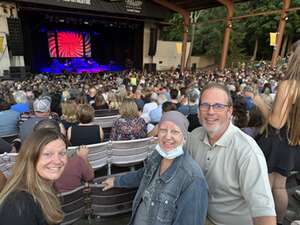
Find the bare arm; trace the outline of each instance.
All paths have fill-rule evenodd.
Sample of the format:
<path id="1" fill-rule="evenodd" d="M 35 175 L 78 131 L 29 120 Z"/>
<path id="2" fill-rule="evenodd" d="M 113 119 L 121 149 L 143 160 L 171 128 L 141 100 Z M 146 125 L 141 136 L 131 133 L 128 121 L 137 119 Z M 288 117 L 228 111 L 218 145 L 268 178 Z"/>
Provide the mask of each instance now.
<path id="1" fill-rule="evenodd" d="M 260 216 L 262 217 L 257 217 L 253 218 L 254 225 L 276 225 L 276 217 L 274 216 Z"/>
<path id="2" fill-rule="evenodd" d="M 72 127 L 69 127 L 67 131 L 67 137 L 70 142 L 71 137 L 71 133 Z"/>
<path id="3" fill-rule="evenodd" d="M 267 105 L 266 104 L 259 95 L 255 96 L 254 95 L 253 101 L 254 99 L 254 104 L 258 106 L 258 107 L 262 112 L 264 116 L 268 121 L 270 125 L 274 127 L 279 129 L 283 127 L 286 123 L 289 111 L 289 103 L 290 92 L 288 84 L 289 81 L 282 81 L 279 85 L 275 100 L 273 104 L 273 107 L 271 111 L 269 110 Z"/>
<path id="4" fill-rule="evenodd" d="M 104 134 L 103 130 L 101 126 L 99 126 L 100 139 L 102 143 L 104 139 Z"/>
<path id="5" fill-rule="evenodd" d="M 88 159 L 88 154 L 89 150 L 86 146 L 82 145 L 81 147 L 80 145 L 78 152 L 77 150 L 77 155 L 83 159 L 87 167 L 87 173 L 84 174 L 84 177 L 85 181 L 89 181 L 94 179 L 95 175 L 94 176 L 94 171 Z"/>
<path id="6" fill-rule="evenodd" d="M 66 135 L 66 130 L 63 124 L 61 123 L 59 123 L 60 130 L 63 135 Z"/>

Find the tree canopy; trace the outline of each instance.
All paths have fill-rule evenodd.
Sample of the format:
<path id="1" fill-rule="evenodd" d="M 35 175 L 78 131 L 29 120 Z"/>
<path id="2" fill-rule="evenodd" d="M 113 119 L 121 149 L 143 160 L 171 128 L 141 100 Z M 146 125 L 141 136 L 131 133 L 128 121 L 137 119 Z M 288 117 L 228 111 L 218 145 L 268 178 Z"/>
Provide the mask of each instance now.
<path id="1" fill-rule="evenodd" d="M 228 62 L 239 61 L 244 59 L 261 60 L 259 59 L 269 60 L 271 59 L 273 48 L 270 44 L 269 32 L 276 32 L 280 18 L 280 14 L 269 15 L 250 17 L 238 20 L 233 20 L 233 25 L 230 40 L 230 45 L 229 49 Z M 225 7 L 218 7 L 205 10 L 201 10 L 197 19 L 195 30 L 189 33 L 189 40 L 193 40 L 193 44 L 192 55 L 206 55 L 214 57 L 217 63 L 220 58 L 223 41 L 223 36 L 225 28 L 225 22 L 220 22 L 210 23 L 209 20 L 222 19 L 226 19 L 226 11 Z M 281 10 L 283 4 L 281 0 L 257 0 L 234 5 L 234 16 L 246 15 L 251 13 L 266 12 L 274 10 Z M 286 25 L 283 43 L 285 43 L 282 52 L 282 56 L 284 56 L 286 48 L 294 41 L 300 37 L 300 11 L 288 12 L 288 19 Z M 171 25 L 163 29 L 161 33 L 161 40 L 182 41 L 183 22 L 182 17 L 178 14 L 173 14 L 169 21 Z M 300 7 L 300 0 L 293 0 L 289 8 Z M 190 28 L 192 30 L 192 22 Z M 192 36 L 194 34 L 194 40 Z M 254 52 L 256 48 L 256 53 Z"/>

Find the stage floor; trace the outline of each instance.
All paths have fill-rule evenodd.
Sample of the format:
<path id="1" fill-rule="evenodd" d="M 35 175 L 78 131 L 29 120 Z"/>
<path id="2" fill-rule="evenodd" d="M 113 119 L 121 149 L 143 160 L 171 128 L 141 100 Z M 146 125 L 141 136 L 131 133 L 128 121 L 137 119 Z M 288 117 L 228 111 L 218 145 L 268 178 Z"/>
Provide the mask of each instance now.
<path id="1" fill-rule="evenodd" d="M 38 72 L 45 73 L 60 74 L 64 72 L 75 73 L 81 74 L 82 73 L 88 73 L 109 72 L 119 72 L 124 70 L 125 69 L 123 66 L 112 63 L 105 65 L 100 65 L 95 61 L 92 59 L 79 58 L 76 58 L 72 59 L 53 59 L 50 64 L 49 66 L 41 68 Z"/>

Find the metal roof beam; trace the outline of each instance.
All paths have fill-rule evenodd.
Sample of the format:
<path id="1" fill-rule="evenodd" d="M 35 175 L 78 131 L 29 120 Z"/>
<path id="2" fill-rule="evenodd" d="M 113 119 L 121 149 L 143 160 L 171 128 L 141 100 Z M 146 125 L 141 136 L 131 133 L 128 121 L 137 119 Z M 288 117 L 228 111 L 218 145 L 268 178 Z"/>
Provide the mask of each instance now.
<path id="1" fill-rule="evenodd" d="M 180 7 L 175 4 L 165 0 L 152 0 L 155 2 L 165 7 L 177 12 L 183 16 L 183 28 L 184 26 L 183 33 L 182 49 L 181 62 L 181 71 L 182 73 L 185 69 L 185 65 L 186 55 L 188 36 L 188 32 L 190 21 L 190 12 Z"/>
<path id="2" fill-rule="evenodd" d="M 281 47 L 283 36 L 285 30 L 286 20 L 288 15 L 288 11 L 290 4 L 290 0 L 283 0 L 283 5 L 280 18 L 278 27 L 277 32 L 276 44 L 273 49 L 272 59 L 271 60 L 271 66 L 274 67 L 276 66 L 280 49 L 281 49 Z"/>
<path id="3" fill-rule="evenodd" d="M 223 47 L 222 52 L 220 66 L 219 65 L 220 70 L 224 70 L 226 63 L 228 52 L 229 47 L 230 35 L 232 28 L 232 19 L 234 11 L 233 6 L 233 1 L 231 0 L 218 0 L 218 2 L 219 2 L 225 6 L 227 10 L 227 19 L 226 17 L 227 22 L 225 30 L 224 35 Z"/>

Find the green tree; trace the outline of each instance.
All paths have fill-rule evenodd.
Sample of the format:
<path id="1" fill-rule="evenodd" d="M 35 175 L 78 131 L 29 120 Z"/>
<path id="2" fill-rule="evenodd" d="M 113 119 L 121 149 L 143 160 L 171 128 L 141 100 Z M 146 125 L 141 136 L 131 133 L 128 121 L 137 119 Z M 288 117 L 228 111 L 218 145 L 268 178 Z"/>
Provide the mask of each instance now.
<path id="1" fill-rule="evenodd" d="M 170 25 L 163 28 L 163 29 L 160 34 L 160 39 L 167 41 L 182 41 L 183 35 L 183 19 L 181 15 L 177 13 L 174 13 L 169 20 Z"/>
<path id="2" fill-rule="evenodd" d="M 248 59 L 256 60 L 257 59 L 270 59 L 273 51 L 273 47 L 269 45 L 269 32 L 276 32 L 279 22 L 280 14 L 273 14 L 275 15 L 249 17 L 249 18 L 238 20 L 233 20 L 233 25 L 230 40 L 228 63 Z M 219 61 L 222 49 L 225 26 L 225 22 L 219 22 L 211 23 L 207 21 L 218 19 L 226 19 L 226 12 L 225 7 L 217 7 L 205 10 L 201 10 L 201 13 L 194 31 L 191 24 L 190 40 L 192 40 L 192 35 L 194 32 L 194 38 L 192 52 L 193 55 L 206 55 L 214 57 L 217 63 Z M 257 0 L 234 5 L 235 12 L 234 16 L 244 15 L 257 12 L 267 12 L 273 10 L 280 10 L 282 7 L 282 0 Z M 284 55 L 291 42 L 300 37 L 300 12 L 289 12 L 288 19 L 286 26 L 281 55 Z M 182 41 L 182 17 L 175 13 L 169 21 L 172 24 L 162 32 L 162 36 L 165 40 Z M 300 7 L 300 0 L 293 0 L 290 7 Z"/>

